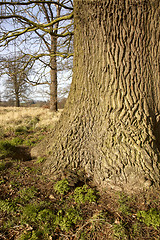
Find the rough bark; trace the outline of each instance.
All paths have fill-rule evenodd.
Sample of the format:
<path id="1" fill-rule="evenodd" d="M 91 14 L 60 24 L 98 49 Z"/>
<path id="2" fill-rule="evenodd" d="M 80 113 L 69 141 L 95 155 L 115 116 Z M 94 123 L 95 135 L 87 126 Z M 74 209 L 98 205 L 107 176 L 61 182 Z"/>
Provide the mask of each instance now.
<path id="1" fill-rule="evenodd" d="M 19 97 L 16 93 L 16 107 L 20 107 L 20 104 Z"/>
<path id="2" fill-rule="evenodd" d="M 14 84 L 15 98 L 16 102 L 15 100 L 16 106 L 16 107 L 20 107 L 20 103 L 19 94 L 20 89 L 19 91 L 19 84 L 16 76 L 14 74 L 13 79 L 14 77 L 13 81 L 14 79 Z"/>
<path id="3" fill-rule="evenodd" d="M 50 64 L 50 76 L 51 80 L 50 87 L 50 110 L 54 112 L 56 112 L 58 110 L 57 103 L 57 62 L 56 58 L 57 46 L 57 37 L 52 35 L 51 36 L 51 55 L 50 59 L 51 57 Z"/>
<path id="4" fill-rule="evenodd" d="M 51 49 L 50 66 L 50 76 L 51 80 L 50 87 L 50 110 L 54 112 L 56 112 L 58 109 L 57 92 L 58 85 L 57 80 L 57 55 L 56 57 L 57 49 L 57 36 L 53 34 L 57 34 L 58 33 L 58 29 L 59 23 L 57 22 L 54 26 L 54 31 L 53 29 L 53 25 L 50 29 L 51 33 Z M 57 18 L 60 17 L 60 13 L 61 9 L 58 5 L 57 7 Z M 56 1 L 59 2 L 59 1 L 60 0 Z"/>
<path id="5" fill-rule="evenodd" d="M 92 176 L 96 183 L 103 188 L 110 187 L 127 191 L 149 187 L 152 185 L 159 185 L 159 158 L 159 141 L 157 133 L 160 129 L 156 121 L 156 114 L 160 114 L 160 90 L 158 87 L 160 83 L 160 43 L 159 39 L 160 33 L 159 15 L 160 11 L 160 5 L 159 1 L 126 0 L 127 1 L 118 0 L 101 0 L 97 1 L 87 0 L 74 0 L 74 20 L 75 24 L 74 45 L 74 58 L 73 79 L 68 100 L 61 118 L 54 131 L 46 152 L 51 156 L 45 163 L 44 170 L 47 174 L 54 175 L 59 170 L 68 167 L 74 169 L 81 167 L 84 168 L 87 174 Z"/>

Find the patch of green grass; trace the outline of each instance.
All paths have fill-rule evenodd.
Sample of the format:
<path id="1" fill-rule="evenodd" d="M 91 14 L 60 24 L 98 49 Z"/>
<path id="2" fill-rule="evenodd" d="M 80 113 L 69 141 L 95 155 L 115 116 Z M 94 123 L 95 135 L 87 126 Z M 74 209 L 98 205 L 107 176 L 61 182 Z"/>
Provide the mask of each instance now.
<path id="1" fill-rule="evenodd" d="M 123 193 L 121 193 L 120 192 L 118 201 L 119 205 L 119 211 L 124 215 L 129 215 L 131 214 L 131 210 L 129 204 L 131 200 L 130 197 Z"/>
<path id="2" fill-rule="evenodd" d="M 33 146 L 37 143 L 37 139 L 31 138 L 33 139 L 28 139 L 23 142 L 24 145 L 27 146 Z"/>
<path id="3" fill-rule="evenodd" d="M 68 231 L 79 221 L 83 219 L 80 215 L 79 211 L 73 207 L 64 210 L 60 210 L 55 214 L 52 209 L 48 209 L 46 208 L 42 209 L 42 205 L 30 204 L 28 204 L 23 208 L 21 216 L 21 222 L 24 224 L 28 224 L 32 226 L 37 229 L 37 231 L 41 230 L 42 233 L 43 231 L 43 235 L 46 236 L 52 233 L 56 227 L 58 227 L 63 231 Z"/>
<path id="4" fill-rule="evenodd" d="M 121 222 L 118 224 L 114 224 L 112 230 L 113 228 L 113 235 L 114 239 L 124 240 L 128 240 L 129 238 L 129 237 L 126 230 L 125 225 Z"/>
<path id="5" fill-rule="evenodd" d="M 28 133 L 28 128 L 25 126 L 17 126 L 19 127 L 15 128 L 15 134 L 18 135 L 22 135 Z"/>
<path id="6" fill-rule="evenodd" d="M 26 205 L 22 208 L 21 212 L 22 210 L 21 219 L 21 223 L 24 224 L 34 225 L 37 224 L 37 219 L 38 213 L 40 210 L 40 206 L 36 203 L 32 204 L 30 203 Z"/>
<path id="7" fill-rule="evenodd" d="M 22 144 L 24 140 L 22 138 L 16 137 L 17 138 L 13 138 L 10 142 L 12 145 L 17 146 Z"/>
<path id="8" fill-rule="evenodd" d="M 64 179 L 59 181 L 54 185 L 54 187 L 55 191 L 60 194 L 63 195 L 69 191 L 70 189 L 69 185 L 68 180 Z"/>
<path id="9" fill-rule="evenodd" d="M 5 170 L 11 167 L 12 166 L 12 162 L 10 161 L 6 162 L 2 161 L 0 161 L 0 171 L 1 171 Z"/>
<path id="10" fill-rule="evenodd" d="M 37 236 L 35 231 L 33 229 L 32 233 L 31 231 L 25 232 L 22 234 L 21 235 L 18 239 L 19 240 L 38 240 L 39 239 L 38 236 Z"/>
<path id="11" fill-rule="evenodd" d="M 65 210 L 66 211 L 62 210 L 59 210 L 57 214 L 55 224 L 59 226 L 60 227 L 62 231 L 66 231 L 68 232 L 72 226 L 76 224 L 78 221 L 82 220 L 82 216 L 81 218 L 79 211 L 73 207 L 70 208 Z"/>
<path id="12" fill-rule="evenodd" d="M 89 203 L 96 202 L 97 198 L 98 198 L 96 194 L 94 189 L 90 188 L 86 185 L 81 186 L 83 187 L 77 187 L 74 191 L 74 195 L 73 195 L 75 202 L 79 204 L 89 202 Z"/>
<path id="13" fill-rule="evenodd" d="M 17 181 L 10 181 L 10 183 L 9 184 L 12 189 L 18 189 L 20 185 L 19 184 Z"/>
<path id="14" fill-rule="evenodd" d="M 31 129 L 35 129 L 36 125 L 40 120 L 39 116 L 37 116 L 33 118 L 32 119 L 29 124 L 29 125 Z"/>
<path id="15" fill-rule="evenodd" d="M 5 183 L 5 180 L 3 179 L 1 180 L 0 181 L 0 185 Z"/>
<path id="16" fill-rule="evenodd" d="M 15 203 L 13 201 L 5 200 L 0 200 L 0 210 L 4 212 L 9 213 L 15 211 Z"/>
<path id="17" fill-rule="evenodd" d="M 140 233 L 142 233 L 141 224 L 139 222 L 135 222 L 137 223 L 134 223 L 132 227 L 133 231 L 133 236 L 139 236 L 140 238 Z"/>
<path id="18" fill-rule="evenodd" d="M 42 163 L 47 159 L 44 157 L 38 157 L 37 161 L 35 162 L 38 163 Z"/>
<path id="19" fill-rule="evenodd" d="M 14 145 L 10 142 L 6 140 L 7 141 L 0 141 L 0 157 L 8 157 L 9 155 L 11 158 L 14 153 L 16 147 L 14 146 L 16 145 Z"/>
<path id="20" fill-rule="evenodd" d="M 6 163 L 2 161 L 1 163 L 0 161 L 0 171 L 2 171 L 6 169 Z"/>
<path id="21" fill-rule="evenodd" d="M 5 134 L 3 127 L 0 126 L 0 139 L 3 139 Z"/>
<path id="22" fill-rule="evenodd" d="M 35 198 L 35 197 L 37 193 L 37 189 L 34 187 L 29 187 L 31 188 L 27 187 L 29 188 L 25 188 L 21 190 L 18 192 L 19 198 L 21 201 L 22 202 L 28 202 L 34 198 Z"/>
<path id="23" fill-rule="evenodd" d="M 156 230 L 159 226 L 160 228 L 160 211 L 156 209 L 152 208 L 150 210 L 146 211 L 139 211 L 137 214 L 137 219 L 142 222 L 146 224 L 149 228 L 149 226 L 153 226 Z"/>

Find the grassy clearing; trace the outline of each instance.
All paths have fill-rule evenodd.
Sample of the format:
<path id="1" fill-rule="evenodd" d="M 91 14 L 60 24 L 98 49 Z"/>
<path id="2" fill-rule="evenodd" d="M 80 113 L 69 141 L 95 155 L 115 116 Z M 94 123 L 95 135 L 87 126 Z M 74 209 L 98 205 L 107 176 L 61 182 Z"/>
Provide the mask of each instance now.
<path id="1" fill-rule="evenodd" d="M 152 189 L 148 191 L 135 195 L 129 196 L 123 193 L 108 191 L 102 193 L 97 190 L 89 179 L 82 181 L 81 173 L 76 173 L 79 179 L 74 186 L 70 184 L 68 179 L 60 179 L 56 182 L 48 179 L 42 175 L 41 168 L 45 158 L 40 158 L 32 160 L 28 152 L 30 148 L 42 140 L 42 139 L 52 128 L 56 121 L 59 117 L 60 113 L 54 116 L 54 120 L 49 120 L 53 115 L 47 109 L 0 108 L 1 119 L 0 126 L 1 131 L 0 140 L 0 170 L 1 174 L 0 183 L 0 239 L 17 240 L 52 240 L 56 239 L 83 240 L 99 239 L 110 240 L 118 239 L 123 240 L 141 240 L 143 239 L 160 240 L 160 191 Z M 8 117 L 5 124 L 4 119 L 5 115 Z M 46 120 L 45 126 L 43 120 L 44 115 Z"/>
<path id="2" fill-rule="evenodd" d="M 58 120 L 61 114 L 62 110 L 59 110 L 58 113 L 54 114 L 48 109 L 38 108 L 39 107 L 31 108 L 27 108 L 23 107 L 19 108 L 13 107 L 0 107 L 0 126 L 1 130 L 10 130 L 17 129 L 17 131 L 22 127 L 23 129 L 28 128 L 36 128 L 50 127 L 52 128 L 57 120 Z"/>

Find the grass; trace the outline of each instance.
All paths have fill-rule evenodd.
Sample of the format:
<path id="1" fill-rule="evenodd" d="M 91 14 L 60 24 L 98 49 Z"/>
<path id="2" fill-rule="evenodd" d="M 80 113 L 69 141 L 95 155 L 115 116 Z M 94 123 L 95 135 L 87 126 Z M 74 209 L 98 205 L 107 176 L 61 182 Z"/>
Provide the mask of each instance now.
<path id="1" fill-rule="evenodd" d="M 61 114 L 62 110 L 59 110 L 57 114 L 53 114 L 49 109 L 37 108 L 39 107 L 31 108 L 27 108 L 23 107 L 19 108 L 13 107 L 0 107 L 0 135 L 2 135 L 3 137 L 4 131 L 8 132 L 12 131 L 16 129 L 19 131 L 23 130 L 27 128 L 31 129 L 40 128 L 40 129 L 48 127 L 49 128 L 53 128 L 55 123 L 59 118 Z"/>
<path id="2" fill-rule="evenodd" d="M 160 199 L 159 190 L 151 189 L 142 193 L 129 196 L 121 192 L 115 193 L 111 191 L 102 192 L 98 192 L 91 180 L 87 179 L 83 182 L 80 172 L 78 175 L 80 179 L 75 186 L 70 186 L 68 179 L 60 179 L 56 182 L 50 180 L 43 176 L 41 166 L 46 159 L 40 157 L 34 160 L 27 158 L 26 161 L 20 158 L 20 149 L 25 154 L 24 149 L 29 149 L 35 144 L 41 141 L 48 132 L 52 128 L 59 116 L 54 116 L 54 120 L 48 120 L 54 115 L 47 110 L 49 109 L 0 108 L 0 152 L 1 156 L 0 163 L 0 170 L 1 174 L 0 183 L 0 239 L 27 240 L 52 240 L 56 239 L 85 240 L 89 239 L 106 240 L 114 240 L 118 239 L 123 240 L 133 240 L 150 239 L 159 240 L 160 232 Z M 45 116 L 45 122 L 46 126 L 43 125 L 43 116 Z M 6 118 L 6 124 L 2 120 Z"/>

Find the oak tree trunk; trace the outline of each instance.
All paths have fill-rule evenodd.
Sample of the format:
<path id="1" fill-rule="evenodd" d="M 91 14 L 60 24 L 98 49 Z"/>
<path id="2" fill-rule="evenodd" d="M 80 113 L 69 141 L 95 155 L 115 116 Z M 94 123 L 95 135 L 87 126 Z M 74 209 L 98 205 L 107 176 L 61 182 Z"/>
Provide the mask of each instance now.
<path id="1" fill-rule="evenodd" d="M 57 62 L 56 58 L 57 46 L 57 37 L 52 35 L 51 38 L 51 49 L 50 66 L 50 76 L 51 80 L 50 87 L 50 110 L 54 112 L 56 112 L 58 110 L 57 103 Z"/>
<path id="2" fill-rule="evenodd" d="M 16 72 L 13 76 L 14 91 L 15 93 L 15 101 L 16 107 L 20 107 L 20 102 L 19 93 L 20 89 L 19 91 L 19 85 L 18 80 L 16 74 Z M 14 71 L 16 71 L 15 68 Z"/>
<path id="3" fill-rule="evenodd" d="M 160 33 L 160 26 L 159 19 L 160 5 L 159 1 L 125 0 L 100 0 L 96 1 L 90 0 L 74 0 L 74 21 L 75 25 L 74 38 L 74 58 L 73 79 L 68 100 L 60 120 L 53 132 L 52 138 L 47 148 L 50 157 L 46 162 L 44 170 L 51 175 L 56 173 L 61 169 L 69 167 L 75 169 L 80 167 L 84 168 L 87 174 L 93 176 L 94 181 L 103 188 L 108 186 L 117 189 L 122 189 L 128 191 L 151 186 L 152 184 L 159 185 L 159 164 L 160 160 L 159 156 L 160 142 L 157 134 L 160 130 L 160 124 L 157 123 L 157 116 L 160 112 L 160 43 L 159 39 Z"/>
<path id="4" fill-rule="evenodd" d="M 20 102 L 18 94 L 16 94 L 16 107 L 20 107 Z"/>
<path id="5" fill-rule="evenodd" d="M 50 87 L 50 110 L 54 112 L 56 112 L 58 109 L 57 92 L 58 88 L 57 79 L 57 55 L 56 57 L 57 49 L 57 38 L 56 34 L 58 33 L 58 29 L 59 23 L 57 22 L 54 26 L 54 30 L 52 25 L 50 28 L 51 34 L 51 47 L 50 68 L 50 76 L 51 80 Z M 56 14 L 57 12 L 57 18 L 60 17 L 60 13 L 61 9 L 57 4 L 57 9 Z M 60 0 L 56 1 L 59 2 L 59 1 Z"/>

